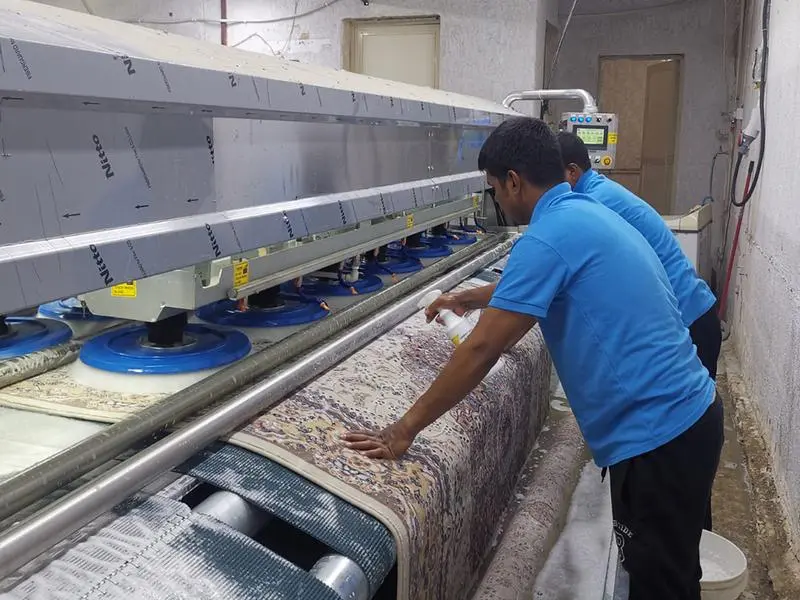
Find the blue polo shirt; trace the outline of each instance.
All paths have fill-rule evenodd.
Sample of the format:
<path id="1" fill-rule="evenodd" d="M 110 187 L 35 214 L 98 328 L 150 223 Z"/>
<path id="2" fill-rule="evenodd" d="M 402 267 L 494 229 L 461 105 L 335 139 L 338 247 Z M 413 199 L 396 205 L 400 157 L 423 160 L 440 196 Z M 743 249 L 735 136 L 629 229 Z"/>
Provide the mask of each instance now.
<path id="1" fill-rule="evenodd" d="M 489 306 L 537 317 L 569 402 L 597 464 L 603 468 L 652 450 L 676 438 L 698 421 L 713 401 L 715 385 L 699 360 L 681 316 L 669 282 L 660 261 L 645 239 L 619 216 L 587 195 L 573 193 L 566 182 L 546 191 L 535 208 L 529 228 L 514 246 Z"/>
<path id="2" fill-rule="evenodd" d="M 590 169 L 583 174 L 573 191 L 589 195 L 618 214 L 640 232 L 654 250 L 665 270 L 677 300 L 684 324 L 688 327 L 714 306 L 716 299 L 708 285 L 698 276 L 694 268 L 683 252 L 677 240 L 657 211 L 644 201 L 621 185 Z"/>

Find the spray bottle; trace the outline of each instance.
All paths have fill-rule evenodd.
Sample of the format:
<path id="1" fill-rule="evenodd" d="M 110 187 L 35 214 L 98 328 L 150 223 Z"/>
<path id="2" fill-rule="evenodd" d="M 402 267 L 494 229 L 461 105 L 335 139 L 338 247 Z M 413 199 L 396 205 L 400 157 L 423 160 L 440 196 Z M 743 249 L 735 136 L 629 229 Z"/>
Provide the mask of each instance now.
<path id="1" fill-rule="evenodd" d="M 446 328 L 448 335 L 455 346 L 458 346 L 466 340 L 472 330 L 472 325 L 466 318 L 460 317 L 450 310 L 446 309 L 441 309 L 437 315 L 438 319 L 443 322 Z M 418 303 L 418 308 L 422 309 L 426 309 L 443 293 L 439 290 L 432 290 L 421 298 Z M 501 357 L 487 373 L 487 377 L 491 376 L 501 371 L 504 367 L 504 359 Z"/>
<path id="2" fill-rule="evenodd" d="M 467 319 L 460 317 L 450 310 L 443 309 L 438 312 L 438 319 L 445 324 L 447 333 L 454 345 L 458 346 L 467 338 L 472 329 L 471 325 Z M 442 295 L 442 291 L 438 290 L 432 290 L 423 296 L 418 303 L 418 308 L 422 309 L 426 309 L 438 298 Z"/>

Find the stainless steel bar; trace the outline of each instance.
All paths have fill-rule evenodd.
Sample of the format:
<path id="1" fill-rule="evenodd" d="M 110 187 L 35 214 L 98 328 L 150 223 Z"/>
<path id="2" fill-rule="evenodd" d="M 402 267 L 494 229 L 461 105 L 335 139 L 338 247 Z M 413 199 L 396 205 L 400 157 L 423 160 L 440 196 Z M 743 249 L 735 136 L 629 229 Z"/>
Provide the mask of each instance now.
<path id="1" fill-rule="evenodd" d="M 0 389 L 55 369 L 75 361 L 85 340 L 73 338 L 69 341 L 55 347 L 13 358 L 0 361 Z M 121 323 L 107 327 L 108 329 L 120 327 Z"/>
<path id="2" fill-rule="evenodd" d="M 29 378 L 54 369 L 74 361 L 78 355 L 82 345 L 82 341 L 72 340 L 55 347 L 25 355 L 0 361 L 0 389 Z"/>
<path id="3" fill-rule="evenodd" d="M 343 233 L 313 242 L 314 249 L 309 249 L 303 245 L 264 257 L 269 261 L 270 271 L 268 275 L 257 277 L 259 267 L 257 258 L 251 262 L 251 280 L 248 284 L 230 290 L 229 299 L 237 300 L 272 286 L 298 277 L 394 241 L 399 238 L 422 232 L 445 221 L 449 221 L 474 213 L 476 209 L 471 198 L 439 205 L 418 211 L 413 215 L 414 225 L 400 230 L 392 229 L 392 223 L 405 223 L 406 216 L 402 216 L 376 225 L 369 226 L 369 241 L 363 241 L 364 236 L 361 229 Z M 317 258 L 311 258 L 307 255 L 311 252 L 316 252 L 321 255 Z M 323 252 L 320 248 L 328 250 Z"/>
<path id="4" fill-rule="evenodd" d="M 342 555 L 325 555 L 310 570 L 311 575 L 336 592 L 342 600 L 369 600 L 370 596 L 369 589 L 369 583 L 364 573 L 357 563 Z"/>
<path id="5" fill-rule="evenodd" d="M 225 490 L 222 490 L 214 493 L 193 508 L 193 512 L 213 518 L 250 537 L 256 533 L 271 519 L 270 515 L 261 511 L 236 494 Z"/>
<path id="6" fill-rule="evenodd" d="M 500 258 L 511 249 L 514 240 L 507 238 L 487 251 L 406 297 L 379 314 L 371 317 L 263 381 L 237 395 L 229 401 L 166 437 L 84 486 L 60 499 L 28 519 L 12 527 L 0 536 L 0 579 L 7 576 L 65 537 L 69 535 L 147 484 L 160 474 L 188 459 L 198 451 L 256 415 L 266 410 L 300 386 L 331 367 L 416 312 L 419 299 L 433 289 L 450 289 L 481 268 Z M 402 288 L 408 279 L 392 287 Z"/>
<path id="7" fill-rule="evenodd" d="M 594 98 L 588 91 L 580 89 L 550 89 L 546 90 L 532 90 L 513 92 L 506 97 L 503 101 L 503 105 L 508 108 L 517 102 L 522 101 L 536 101 L 551 100 L 572 99 L 581 100 L 583 103 L 583 108 L 585 112 L 592 113 L 598 112 L 597 104 Z"/>
<path id="8" fill-rule="evenodd" d="M 173 425 L 213 403 L 258 379 L 282 363 L 299 355 L 345 328 L 375 312 L 403 295 L 496 244 L 498 239 L 490 237 L 455 254 L 327 319 L 321 321 L 297 334 L 240 361 L 199 382 L 136 413 L 52 457 L 0 483 L 0 520 L 33 503 L 123 452 L 138 442 L 166 427 Z"/>

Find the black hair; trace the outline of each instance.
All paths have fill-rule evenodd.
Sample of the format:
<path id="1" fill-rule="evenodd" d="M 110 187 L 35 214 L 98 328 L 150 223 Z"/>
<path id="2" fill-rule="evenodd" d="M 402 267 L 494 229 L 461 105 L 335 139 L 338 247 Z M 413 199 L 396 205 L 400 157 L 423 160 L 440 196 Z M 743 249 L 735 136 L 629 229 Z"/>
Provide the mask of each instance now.
<path id="1" fill-rule="evenodd" d="M 483 145 L 478 158 L 478 169 L 501 181 L 505 181 L 509 171 L 514 171 L 529 183 L 541 188 L 548 188 L 565 181 L 564 169 L 556 136 L 542 120 L 526 117 L 515 117 L 504 122 L 493 131 Z"/>
<path id="2" fill-rule="evenodd" d="M 588 151 L 583 141 L 576 134 L 569 132 L 560 132 L 558 135 L 558 141 L 563 161 L 565 167 L 572 163 L 576 165 L 585 172 L 592 169 Z"/>

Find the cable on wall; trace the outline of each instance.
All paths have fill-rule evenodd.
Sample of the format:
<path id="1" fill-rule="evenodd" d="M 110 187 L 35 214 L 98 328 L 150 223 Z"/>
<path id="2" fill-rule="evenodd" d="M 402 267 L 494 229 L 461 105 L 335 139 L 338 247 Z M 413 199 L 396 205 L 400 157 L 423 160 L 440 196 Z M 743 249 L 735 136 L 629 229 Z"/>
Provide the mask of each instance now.
<path id="1" fill-rule="evenodd" d="M 599 17 L 625 15 L 671 7 L 692 2 L 697 0 L 669 0 L 657 5 L 644 6 L 637 8 L 624 9 L 608 11 L 589 13 L 580 12 L 575 14 L 575 17 Z"/>
<path id="2" fill-rule="evenodd" d="M 765 114 L 768 58 L 769 52 L 769 24 L 771 4 L 771 0 L 763 0 L 762 11 L 762 29 L 761 78 L 760 84 L 758 105 L 759 131 L 755 133 L 749 123 L 744 129 L 733 174 L 730 197 L 730 206 L 739 208 L 739 215 L 730 254 L 727 264 L 725 281 L 722 293 L 719 314 L 720 318 L 725 317 L 724 312 L 729 291 L 729 287 L 744 214 L 744 208 L 750 201 L 753 195 L 761 174 L 766 148 L 766 121 Z M 753 136 L 760 133 L 759 154 L 754 168 L 754 162 L 750 161 L 742 201 L 736 201 L 736 186 L 742 162 L 749 150 L 749 146 L 754 140 Z M 723 251 L 727 246 L 727 239 L 730 220 L 728 216 L 723 243 Z"/>
<path id="3" fill-rule="evenodd" d="M 759 153 L 751 186 L 745 192 L 741 201 L 736 200 L 736 184 L 744 152 L 740 151 L 737 159 L 733 177 L 733 184 L 731 188 L 731 205 L 742 208 L 751 200 L 761 174 L 766 146 L 766 121 L 765 117 L 767 74 L 769 47 L 768 43 L 769 17 L 771 0 L 764 0 L 762 14 L 762 44 L 761 67 L 761 81 L 759 91 L 759 114 L 760 130 Z"/>
<path id="4" fill-rule="evenodd" d="M 548 76 L 544 82 L 544 88 L 548 89 L 552 84 L 559 57 L 569 26 L 574 14 L 579 1 L 580 0 L 573 0 L 572 6 L 568 14 L 555 51 Z"/>
<path id="5" fill-rule="evenodd" d="M 266 19 L 251 19 L 243 20 L 222 18 L 218 19 L 195 18 L 191 19 L 134 19 L 124 20 L 128 23 L 147 25 L 166 25 L 189 24 L 211 24 L 215 25 L 220 24 L 235 25 L 258 24 L 270 24 L 291 21 L 309 16 L 319 12 L 341 1 L 342 0 L 327 0 L 313 8 L 294 14 L 281 17 Z"/>

